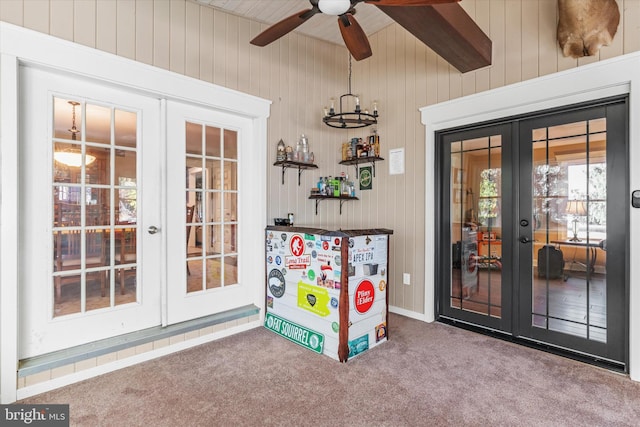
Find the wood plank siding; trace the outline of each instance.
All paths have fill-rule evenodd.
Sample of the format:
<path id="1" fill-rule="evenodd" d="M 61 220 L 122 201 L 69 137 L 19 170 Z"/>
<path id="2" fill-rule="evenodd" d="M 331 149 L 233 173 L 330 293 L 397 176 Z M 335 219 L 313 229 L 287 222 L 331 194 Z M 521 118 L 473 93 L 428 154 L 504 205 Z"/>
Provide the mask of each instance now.
<path id="1" fill-rule="evenodd" d="M 370 129 L 344 131 L 326 127 L 321 120 L 322 110 L 331 98 L 347 92 L 348 56 L 344 47 L 292 33 L 263 48 L 252 46 L 248 42 L 267 26 L 209 8 L 187 0 L 1 0 L 0 20 L 185 75 L 268 99 L 273 102 L 268 125 L 268 208 L 265 219 L 266 223 L 293 211 L 297 224 L 320 228 L 387 228 L 395 230 L 390 242 L 390 304 L 407 312 L 424 313 L 424 240 L 433 238 L 425 235 L 425 175 L 434 172 L 425 170 L 425 135 L 418 108 L 640 50 L 640 0 L 618 0 L 621 13 L 620 25 L 612 46 L 604 47 L 597 56 L 577 60 L 563 57 L 556 41 L 557 6 L 555 0 L 462 0 L 461 5 L 493 41 L 493 66 L 462 75 L 398 25 L 393 24 L 370 37 L 373 57 L 353 64 L 352 90 L 361 95 L 362 108 L 368 108 L 373 100 L 377 100 L 380 114 L 378 132 L 381 138 L 381 156 L 388 158 L 389 149 L 405 148 L 405 174 L 389 176 L 387 162 L 377 163 L 373 190 L 358 192 L 359 201 L 345 203 L 340 216 L 338 203 L 320 202 L 316 216 L 314 202 L 306 197 L 320 176 L 337 175 L 344 171 L 353 177 L 355 169 L 339 165 L 341 145 L 352 137 L 366 137 Z M 319 169 L 302 173 L 300 187 L 295 171 L 286 171 L 285 184 L 281 185 L 281 170 L 273 166 L 278 139 L 293 147 L 302 132 L 307 135 Z M 402 273 L 411 273 L 411 286 L 402 285 Z"/>

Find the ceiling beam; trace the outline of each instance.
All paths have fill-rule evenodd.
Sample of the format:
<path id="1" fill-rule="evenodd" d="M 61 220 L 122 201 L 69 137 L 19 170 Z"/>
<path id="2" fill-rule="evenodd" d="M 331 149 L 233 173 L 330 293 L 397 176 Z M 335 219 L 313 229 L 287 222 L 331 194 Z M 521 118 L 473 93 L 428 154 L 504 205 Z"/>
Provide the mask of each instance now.
<path id="1" fill-rule="evenodd" d="M 492 53 L 492 43 L 489 38 L 471 18 L 458 3 L 445 4 L 429 6 L 396 7 L 390 6 L 376 6 L 457 69 L 463 73 L 491 65 Z"/>

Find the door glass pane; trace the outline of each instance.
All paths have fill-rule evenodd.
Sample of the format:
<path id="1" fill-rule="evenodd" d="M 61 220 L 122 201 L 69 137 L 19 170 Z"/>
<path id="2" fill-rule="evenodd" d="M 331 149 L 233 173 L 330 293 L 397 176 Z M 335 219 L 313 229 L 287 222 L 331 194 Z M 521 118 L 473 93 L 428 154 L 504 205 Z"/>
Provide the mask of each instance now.
<path id="1" fill-rule="evenodd" d="M 127 135 L 129 151 L 114 150 L 111 120 L 117 110 L 113 107 L 87 104 L 80 100 L 54 99 L 53 177 L 53 279 L 54 293 L 53 316 L 60 316 L 116 306 L 137 301 L 136 258 L 137 228 L 130 228 L 126 247 L 120 240 L 116 224 L 137 224 L 136 152 L 137 118 L 129 120 L 121 131 Z M 115 268 L 125 263 L 127 268 Z M 72 144 L 62 142 L 71 139 Z M 111 170 L 115 164 L 115 175 Z"/>
<path id="2" fill-rule="evenodd" d="M 209 236 L 208 247 L 207 253 L 210 255 L 219 255 L 223 253 L 223 236 L 221 230 L 221 225 L 218 224 L 206 225 L 206 230 L 208 231 L 207 236 Z"/>
<path id="3" fill-rule="evenodd" d="M 87 142 L 94 142 L 104 144 L 110 144 L 111 140 L 111 108 L 97 105 L 87 104 L 86 107 L 86 122 Z"/>
<path id="4" fill-rule="evenodd" d="M 55 97 L 54 100 L 54 121 L 53 137 L 56 139 L 61 139 L 78 141 L 82 140 L 82 108 L 80 108 L 80 103 L 76 100 L 69 100 Z"/>
<path id="5" fill-rule="evenodd" d="M 226 286 L 238 283 L 237 262 L 237 256 L 228 256 L 224 257 L 225 269 L 224 285 Z"/>
<path id="6" fill-rule="evenodd" d="M 222 162 L 218 159 L 208 159 L 206 162 L 207 189 L 212 190 L 222 190 Z"/>
<path id="7" fill-rule="evenodd" d="M 206 192 L 208 211 L 210 220 L 218 223 L 222 222 L 222 192 Z"/>
<path id="8" fill-rule="evenodd" d="M 222 282 L 223 266 L 221 257 L 216 257 L 212 258 L 207 258 L 207 266 L 208 276 L 206 282 L 206 288 L 209 289 L 219 288 L 222 286 Z"/>
<path id="9" fill-rule="evenodd" d="M 229 161 L 224 161 L 224 190 L 237 190 L 237 162 Z"/>
<path id="10" fill-rule="evenodd" d="M 238 186 L 237 171 L 238 161 L 237 132 L 197 123 L 187 123 L 186 128 L 186 178 L 187 206 L 193 206 L 195 211 L 191 220 L 187 219 L 187 292 L 197 292 L 221 287 L 237 283 L 237 250 Z"/>
<path id="11" fill-rule="evenodd" d="M 238 212 L 237 197 L 237 193 L 226 192 L 224 199 L 226 216 L 226 220 L 232 222 L 237 221 Z"/>
<path id="12" fill-rule="evenodd" d="M 108 186 L 110 185 L 111 173 L 111 151 L 110 147 L 87 146 L 87 156 L 94 156 L 96 160 L 91 163 L 86 163 L 86 178 L 87 184 L 94 184 Z M 118 165 L 120 154 L 116 152 L 116 167 Z M 135 177 L 135 157 L 134 159 L 134 164 L 132 170 Z"/>
<path id="13" fill-rule="evenodd" d="M 116 109 L 114 113 L 115 117 L 114 123 L 115 129 L 115 144 L 120 147 L 124 147 L 135 148 L 137 144 L 137 131 L 136 126 L 137 114 L 134 112 L 125 111 Z"/>
<path id="14" fill-rule="evenodd" d="M 229 159 L 237 159 L 237 132 L 228 130 L 225 130 L 224 135 L 224 158 Z"/>
<path id="15" fill-rule="evenodd" d="M 186 147 L 185 149 L 187 154 L 192 154 L 198 156 L 202 156 L 202 125 L 186 122 L 186 137 L 185 141 Z"/>
<path id="16" fill-rule="evenodd" d="M 452 143 L 450 180 L 451 244 L 452 250 L 450 300 L 451 307 L 497 318 L 501 317 L 502 253 L 502 147 L 501 136 L 495 135 Z"/>
<path id="17" fill-rule="evenodd" d="M 211 126 L 206 126 L 206 143 L 205 148 L 206 152 L 206 156 L 221 158 L 221 132 L 220 128 L 215 127 Z"/>
<path id="18" fill-rule="evenodd" d="M 533 190 L 532 195 L 534 239 L 531 255 L 534 267 L 532 274 L 532 326 L 573 335 L 591 340 L 607 342 L 606 323 L 606 125 L 605 119 L 578 122 L 533 130 Z"/>

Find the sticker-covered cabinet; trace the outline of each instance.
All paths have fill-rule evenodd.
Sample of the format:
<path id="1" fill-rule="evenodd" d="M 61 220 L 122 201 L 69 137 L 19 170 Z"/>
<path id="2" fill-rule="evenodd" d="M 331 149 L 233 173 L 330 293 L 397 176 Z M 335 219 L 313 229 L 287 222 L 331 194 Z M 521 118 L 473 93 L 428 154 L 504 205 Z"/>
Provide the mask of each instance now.
<path id="1" fill-rule="evenodd" d="M 327 355 L 342 362 L 387 340 L 388 290 L 388 258 L 390 230 L 384 229 L 332 231 L 299 227 L 269 226 L 266 230 L 266 303 L 265 327 L 279 335 L 315 352 Z"/>

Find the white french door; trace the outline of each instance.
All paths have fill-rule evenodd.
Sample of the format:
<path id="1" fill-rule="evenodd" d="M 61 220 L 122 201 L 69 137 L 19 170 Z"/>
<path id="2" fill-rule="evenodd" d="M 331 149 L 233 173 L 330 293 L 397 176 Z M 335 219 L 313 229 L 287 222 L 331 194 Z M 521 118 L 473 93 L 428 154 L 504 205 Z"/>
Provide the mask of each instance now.
<path id="1" fill-rule="evenodd" d="M 242 178 L 255 176 L 249 168 L 252 128 L 251 120 L 198 106 L 167 101 L 167 134 L 168 138 L 167 157 L 167 223 L 173 225 L 167 229 L 167 255 L 169 260 L 182 260 L 167 264 L 167 322 L 171 324 L 220 312 L 253 302 L 250 284 L 244 283 L 240 267 L 246 265 L 247 246 L 243 247 L 243 237 L 248 234 L 242 227 L 249 223 L 243 219 L 251 208 L 242 201 L 250 194 L 249 180 Z"/>
<path id="2" fill-rule="evenodd" d="M 148 232 L 149 227 L 161 227 L 161 191 L 160 102 L 156 99 L 80 78 L 29 67 L 21 67 L 20 148 L 20 214 L 19 233 L 21 237 L 19 274 L 20 278 L 20 326 L 19 359 L 26 358 L 158 325 L 161 321 L 162 254 L 161 235 Z"/>

